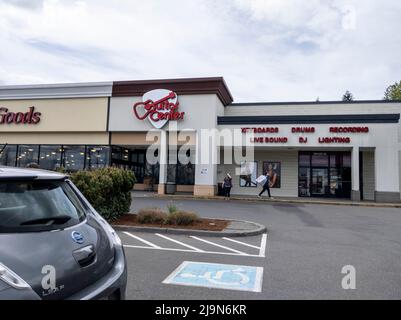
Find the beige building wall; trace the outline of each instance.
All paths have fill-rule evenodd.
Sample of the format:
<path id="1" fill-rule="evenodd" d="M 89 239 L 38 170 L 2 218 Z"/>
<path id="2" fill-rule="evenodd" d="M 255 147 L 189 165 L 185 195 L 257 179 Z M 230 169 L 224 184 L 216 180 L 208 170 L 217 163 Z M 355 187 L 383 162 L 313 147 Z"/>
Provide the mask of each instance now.
<path id="1" fill-rule="evenodd" d="M 87 132 L 62 133 L 64 132 L 45 133 L 41 132 L 25 133 L 15 132 L 17 133 L 0 133 L 0 144 L 37 144 L 72 145 L 109 145 L 109 134 L 106 132 L 89 133 Z"/>
<path id="2" fill-rule="evenodd" d="M 146 137 L 147 133 L 145 132 L 139 132 L 133 133 L 129 132 L 131 133 L 111 133 L 111 144 L 114 145 L 123 145 L 130 146 L 128 145 L 143 146 L 147 146 L 152 143 L 146 140 Z"/>
<path id="3" fill-rule="evenodd" d="M 128 145 L 139 146 L 148 146 L 153 143 L 154 136 L 158 134 L 157 132 L 151 133 L 147 140 L 147 132 L 112 132 L 111 135 L 111 144 L 116 145 L 125 145 L 130 146 Z M 169 134 L 169 145 L 181 145 L 186 143 L 190 145 L 196 145 L 196 132 L 192 131 L 184 131 L 176 133 L 175 139 L 173 134 Z"/>
<path id="4" fill-rule="evenodd" d="M 35 106 L 35 112 L 41 112 L 40 122 L 36 124 L 0 124 L 0 132 L 103 132 L 107 131 L 108 98 L 89 98 L 67 99 L 19 100 L 12 100 L 0 101 L 0 108 L 7 108 L 9 112 L 27 112 L 30 107 Z"/>

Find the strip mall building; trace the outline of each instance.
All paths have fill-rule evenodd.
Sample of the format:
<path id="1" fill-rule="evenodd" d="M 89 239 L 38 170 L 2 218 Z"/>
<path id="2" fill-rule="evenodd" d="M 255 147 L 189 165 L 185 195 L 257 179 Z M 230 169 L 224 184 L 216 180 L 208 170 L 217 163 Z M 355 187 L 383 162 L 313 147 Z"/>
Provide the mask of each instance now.
<path id="1" fill-rule="evenodd" d="M 401 102 L 371 101 L 341 102 L 235 103 L 222 77 L 185 79 L 51 85 L 6 86 L 0 88 L 0 165 L 23 167 L 33 162 L 46 169 L 65 168 L 69 170 L 92 169 L 111 165 L 133 170 L 137 177 L 136 189 L 166 192 L 166 185 L 174 184 L 176 192 L 188 192 L 199 196 L 216 194 L 226 173 L 231 173 L 233 180 L 232 195 L 257 195 L 255 178 L 269 170 L 273 184 L 272 195 L 279 197 L 332 197 L 383 202 L 400 202 L 400 157 L 401 145 L 400 124 Z M 191 161 L 187 163 L 167 164 L 171 155 L 172 146 L 189 145 L 186 154 L 191 160 L 202 153 L 204 144 L 199 140 L 202 129 L 230 132 L 241 132 L 243 138 L 240 143 L 212 140 L 211 147 L 219 156 L 217 163 Z M 252 162 L 232 163 L 222 160 L 224 153 L 235 148 L 243 148 L 244 141 L 254 147 L 254 158 Z M 160 159 L 168 160 L 157 164 L 149 163 L 146 151 L 150 143 L 147 134 L 152 128 L 164 133 L 159 140 Z M 173 122 L 174 132 L 170 129 Z"/>

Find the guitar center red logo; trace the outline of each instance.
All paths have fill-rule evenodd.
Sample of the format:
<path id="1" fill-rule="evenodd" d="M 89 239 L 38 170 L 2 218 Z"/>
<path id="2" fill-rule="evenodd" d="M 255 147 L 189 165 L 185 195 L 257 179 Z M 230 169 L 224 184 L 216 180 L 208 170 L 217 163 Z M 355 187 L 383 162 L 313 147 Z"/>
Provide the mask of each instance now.
<path id="1" fill-rule="evenodd" d="M 179 106 L 178 97 L 176 93 L 172 91 L 164 89 L 157 89 L 148 92 L 143 95 L 142 102 L 139 102 L 134 105 L 133 108 L 134 115 L 140 120 L 144 120 L 147 118 L 148 120 L 155 128 L 160 129 L 170 120 L 174 121 L 183 120 L 186 112 L 179 112 Z"/>

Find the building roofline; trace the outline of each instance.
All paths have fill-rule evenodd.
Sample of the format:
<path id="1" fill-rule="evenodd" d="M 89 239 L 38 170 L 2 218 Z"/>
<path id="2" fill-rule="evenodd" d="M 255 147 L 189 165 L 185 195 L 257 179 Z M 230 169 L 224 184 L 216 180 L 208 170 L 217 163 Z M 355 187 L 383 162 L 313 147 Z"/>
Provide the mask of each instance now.
<path id="1" fill-rule="evenodd" d="M 0 86 L 0 100 L 16 100 L 39 99 L 50 99 L 73 98 L 107 97 L 111 97 L 113 82 L 86 82 L 84 83 L 69 83 L 47 84 L 23 85 L 12 85 Z"/>
<path id="2" fill-rule="evenodd" d="M 58 88 L 70 88 L 83 87 L 104 86 L 111 85 L 114 83 L 111 81 L 105 81 L 103 82 L 93 82 L 71 83 L 64 83 L 46 84 L 42 84 L 20 85 L 0 85 L 0 91 L 2 90 L 19 89 L 37 89 Z"/>
<path id="3" fill-rule="evenodd" d="M 363 100 L 347 101 L 343 101 L 337 100 L 339 101 L 303 101 L 281 102 L 264 102 L 234 103 L 230 104 L 229 107 L 234 106 L 232 107 L 241 106 L 266 106 L 287 105 L 328 105 L 332 104 L 336 105 L 341 104 L 367 104 L 390 103 L 401 103 L 401 100 Z"/>
<path id="4" fill-rule="evenodd" d="M 273 125 L 282 124 L 334 124 L 369 123 L 399 123 L 400 117 L 400 113 L 395 114 L 345 114 L 323 115 L 295 115 L 273 116 L 220 116 L 217 120 L 218 125 L 258 125 L 275 124 Z"/>
<path id="5" fill-rule="evenodd" d="M 113 97 L 141 96 L 146 92 L 155 89 L 165 88 L 173 91 L 180 95 L 199 94 L 216 94 L 225 107 L 233 102 L 233 98 L 223 77 L 202 77 L 200 78 L 187 78 L 165 79 L 145 80 L 115 81 L 113 84 Z"/>

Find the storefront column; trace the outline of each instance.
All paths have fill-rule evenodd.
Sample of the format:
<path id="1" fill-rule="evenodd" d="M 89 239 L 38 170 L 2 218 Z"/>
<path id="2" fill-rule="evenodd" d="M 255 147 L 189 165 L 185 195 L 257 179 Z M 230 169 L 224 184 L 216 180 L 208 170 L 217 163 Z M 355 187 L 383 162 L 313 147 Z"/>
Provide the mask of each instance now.
<path id="1" fill-rule="evenodd" d="M 351 167 L 352 175 L 351 182 L 352 180 L 351 200 L 354 201 L 359 201 L 361 200 L 360 187 L 360 170 L 359 165 L 360 167 L 359 154 L 359 147 L 353 147 L 352 152 L 352 160 Z"/>
<path id="2" fill-rule="evenodd" d="M 160 155 L 159 162 L 160 160 L 159 166 L 160 164 L 159 171 L 159 175 L 158 194 L 164 195 L 165 193 L 165 188 L 167 177 L 167 173 L 168 151 L 168 141 L 167 137 L 168 133 L 165 131 L 161 131 L 160 138 L 160 145 L 159 149 Z"/>
<path id="3" fill-rule="evenodd" d="M 218 149 L 216 145 L 216 138 L 213 134 L 208 138 L 203 136 L 203 142 L 201 137 L 197 134 L 196 151 L 197 163 L 195 169 L 195 175 L 194 196 L 213 196 L 216 194 L 217 186 L 217 155 Z"/>
<path id="4" fill-rule="evenodd" d="M 213 196 L 216 194 L 217 186 L 217 170 L 215 165 L 197 165 L 195 172 L 195 177 L 194 196 Z"/>
<path id="5" fill-rule="evenodd" d="M 377 147 L 375 151 L 375 179 L 376 183 L 375 190 L 375 202 L 400 202 L 399 161 L 399 155 L 397 147 Z"/>

